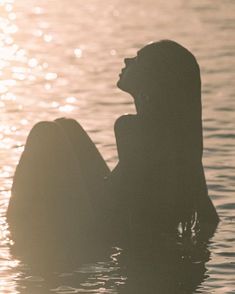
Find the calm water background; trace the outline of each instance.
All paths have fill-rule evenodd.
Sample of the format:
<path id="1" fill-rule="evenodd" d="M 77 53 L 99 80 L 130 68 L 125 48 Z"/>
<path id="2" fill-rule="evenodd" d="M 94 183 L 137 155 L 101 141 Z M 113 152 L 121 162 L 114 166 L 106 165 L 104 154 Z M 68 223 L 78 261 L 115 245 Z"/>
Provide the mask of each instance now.
<path id="1" fill-rule="evenodd" d="M 115 248 L 109 260 L 101 260 L 95 264 L 78 265 L 77 270 L 68 272 L 55 272 L 45 275 L 35 275 L 29 266 L 12 257 L 9 250 L 10 243 L 5 216 L 10 194 L 13 173 L 29 130 L 36 122 L 63 116 L 73 117 L 80 121 L 97 145 L 110 166 L 114 166 L 117 160 L 113 125 L 115 118 L 124 113 L 134 111 L 131 98 L 117 89 L 115 85 L 123 62 L 123 57 L 135 55 L 136 51 L 146 43 L 163 38 L 175 39 L 194 52 L 201 66 L 203 86 L 204 156 L 204 162 L 209 192 L 221 218 L 221 222 L 210 244 L 211 260 L 205 264 L 207 270 L 205 280 L 198 288 L 199 293 L 235 293 L 235 228 L 234 224 L 235 206 L 235 101 L 234 97 L 235 87 L 235 38 L 235 2 L 231 0 L 203 0 L 199 1 L 187 0 L 173 0 L 169 1 L 157 0 L 89 0 L 85 1 L 51 0 L 0 0 L 0 113 L 0 271 L 0 293 L 119 293 L 119 287 L 128 282 L 128 278 L 115 256 L 121 253 L 120 249 Z"/>

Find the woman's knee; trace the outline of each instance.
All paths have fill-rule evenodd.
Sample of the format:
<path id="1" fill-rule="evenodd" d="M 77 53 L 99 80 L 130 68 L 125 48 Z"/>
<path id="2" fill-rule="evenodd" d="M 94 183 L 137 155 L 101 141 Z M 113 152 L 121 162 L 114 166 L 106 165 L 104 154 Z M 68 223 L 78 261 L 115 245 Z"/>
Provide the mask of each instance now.
<path id="1" fill-rule="evenodd" d="M 65 130 L 63 131 L 70 132 L 76 132 L 76 134 L 81 133 L 85 133 L 85 131 L 79 122 L 74 119 L 70 118 L 66 118 L 62 117 L 64 118 L 59 118 L 54 121 L 57 124 Z"/>
<path id="2" fill-rule="evenodd" d="M 27 138 L 25 146 L 25 151 L 29 149 L 30 148 L 35 147 L 39 148 L 43 146 L 45 144 L 49 147 L 52 143 L 58 144 L 64 141 L 66 137 L 65 136 L 61 128 L 55 122 L 47 121 L 42 121 L 37 123 L 36 123 L 31 130 Z"/>
<path id="3" fill-rule="evenodd" d="M 65 178 L 70 171 L 74 171 L 75 159 L 70 141 L 68 139 L 61 128 L 55 122 L 43 121 L 36 124 L 31 130 L 26 142 L 24 150 L 16 169 L 13 182 L 14 190 L 24 190 L 24 193 L 28 194 L 29 188 L 29 182 L 36 192 L 39 187 L 35 188 L 39 182 L 44 183 L 42 186 L 48 187 L 48 183 L 54 179 L 60 178 Z"/>
<path id="4" fill-rule="evenodd" d="M 49 121 L 43 121 L 36 123 L 31 130 L 28 136 L 27 140 L 34 140 L 42 136 L 43 134 L 43 136 L 47 135 L 58 134 L 59 130 L 58 129 L 58 125 L 53 122 Z"/>

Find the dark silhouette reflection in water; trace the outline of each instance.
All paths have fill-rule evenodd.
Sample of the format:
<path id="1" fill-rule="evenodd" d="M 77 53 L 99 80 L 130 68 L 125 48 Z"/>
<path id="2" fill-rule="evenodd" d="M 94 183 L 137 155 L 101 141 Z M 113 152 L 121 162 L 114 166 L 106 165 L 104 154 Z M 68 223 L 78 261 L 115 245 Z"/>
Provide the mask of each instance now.
<path id="1" fill-rule="evenodd" d="M 109 258 L 99 259 L 102 261 L 73 265 L 62 263 L 57 268 L 55 261 L 50 260 L 53 265 L 48 266 L 48 262 L 44 256 L 40 262 L 37 260 L 32 261 L 27 260 L 27 266 L 20 269 L 21 273 L 17 289 L 21 294 L 36 293 L 119 293 L 127 294 L 142 293 L 165 293 L 169 294 L 180 293 L 202 293 L 198 288 L 202 281 L 207 278 L 205 264 L 209 259 L 210 253 L 208 249 L 206 240 L 185 240 L 182 243 L 182 239 L 174 240 L 172 238 L 164 236 L 165 241 L 154 248 L 147 248 L 143 246 L 140 252 L 133 250 L 129 253 L 118 248 L 113 248 Z"/>
<path id="2" fill-rule="evenodd" d="M 199 290 L 200 285 L 207 277 L 205 264 L 210 258 L 210 252 L 208 248 L 209 242 L 208 236 L 206 232 L 198 238 L 194 237 L 189 238 L 185 238 L 181 236 L 177 238 L 173 238 L 172 236 L 162 235 L 159 241 L 154 248 L 147 247 L 142 243 L 136 250 L 136 246 L 131 252 L 128 260 L 127 273 L 128 280 L 124 287 L 121 289 L 120 293 L 173 293 L 204 293 Z"/>
<path id="3" fill-rule="evenodd" d="M 205 231 L 211 231 L 208 237 L 213 234 L 219 219 L 215 209 L 208 195 L 202 162 L 203 142 L 202 135 L 200 70 L 195 58 L 188 50 L 173 41 L 165 40 L 144 46 L 135 57 L 125 59 L 125 66 L 116 85 L 133 96 L 137 113 L 133 115 L 125 115 L 117 119 L 114 127 L 118 150 L 119 162 L 111 172 L 96 147 L 79 123 L 71 119 L 58 119 L 52 122 L 41 122 L 35 125 L 28 136 L 24 151 L 15 172 L 7 216 L 12 238 L 15 242 L 14 253 L 27 252 L 29 260 L 35 256 L 53 260 L 54 254 L 61 263 L 82 263 L 88 258 L 95 258 L 113 246 L 119 246 L 127 250 L 128 256 L 137 253 L 131 260 L 137 260 L 138 256 L 150 251 L 157 253 L 157 260 L 162 256 L 167 256 L 165 246 L 169 246 L 174 252 L 175 244 L 170 237 L 162 242 L 162 236 L 176 236 L 180 233 L 183 239 L 203 235 Z M 168 268 L 180 268 L 180 273 L 200 268 L 184 262 Z M 162 264 L 169 259 L 171 263 L 175 258 L 173 253 L 172 258 L 162 258 Z M 155 260 L 149 259 L 150 269 L 155 265 Z M 167 276 L 167 271 L 156 276 Z M 130 274 L 130 279 L 135 279 L 135 275 Z M 148 279 L 153 275 L 147 274 Z M 167 268 L 162 265 L 161 270 Z M 204 276 L 199 274 L 194 277 Z"/>

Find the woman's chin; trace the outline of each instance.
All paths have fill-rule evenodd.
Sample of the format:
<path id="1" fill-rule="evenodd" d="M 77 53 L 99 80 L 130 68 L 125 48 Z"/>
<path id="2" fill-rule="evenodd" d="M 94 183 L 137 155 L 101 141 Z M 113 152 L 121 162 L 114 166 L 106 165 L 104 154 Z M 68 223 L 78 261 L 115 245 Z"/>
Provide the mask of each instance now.
<path id="1" fill-rule="evenodd" d="M 125 83 L 123 81 L 121 76 L 120 75 L 119 81 L 118 79 L 116 86 L 117 84 L 117 87 L 123 91 L 124 91 L 129 93 L 128 88 L 129 87 L 126 87 Z"/>
<path id="2" fill-rule="evenodd" d="M 120 75 L 120 77 L 116 84 L 119 89 L 125 92 L 126 92 L 131 95 L 134 96 L 135 90 L 134 92 L 134 88 L 135 87 L 131 86 L 130 82 L 126 79 L 121 76 L 123 75 Z"/>
<path id="3" fill-rule="evenodd" d="M 116 84 L 118 88 L 122 89 L 122 85 L 120 84 L 122 84 L 120 79 L 119 79 Z"/>

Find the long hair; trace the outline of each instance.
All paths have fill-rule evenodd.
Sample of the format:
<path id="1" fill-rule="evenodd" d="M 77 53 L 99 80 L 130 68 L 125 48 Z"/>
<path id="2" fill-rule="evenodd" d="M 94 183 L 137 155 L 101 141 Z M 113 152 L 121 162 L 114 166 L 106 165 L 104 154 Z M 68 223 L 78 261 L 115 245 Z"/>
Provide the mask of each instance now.
<path id="1" fill-rule="evenodd" d="M 156 130 L 157 144 L 162 140 L 162 144 L 159 151 L 165 154 L 165 162 L 169 153 L 174 155 L 178 172 L 171 172 L 174 167 L 170 163 L 166 175 L 177 178 L 178 195 L 169 195 L 170 199 L 176 198 L 177 206 L 173 209 L 178 216 L 178 222 L 181 223 L 184 230 L 192 225 L 192 222 L 195 218 L 198 194 L 205 194 L 207 191 L 202 164 L 203 141 L 202 136 L 201 87 L 200 69 L 195 57 L 185 48 L 174 41 L 166 40 L 150 44 L 146 46 L 138 52 L 138 62 L 142 70 L 141 77 L 141 81 L 144 93 L 149 97 L 148 108 L 147 112 Z M 164 141 L 167 133 L 170 141 Z"/>
<path id="2" fill-rule="evenodd" d="M 190 150 L 189 156 L 194 158 L 201 159 L 203 146 L 202 135 L 201 98 L 201 87 L 200 68 L 194 56 L 185 48 L 174 41 L 166 40 L 150 44 L 139 51 L 138 57 L 138 61 L 145 72 L 141 76 L 144 90 L 150 98 L 149 105 L 149 113 L 158 120 L 158 124 L 162 122 L 170 129 L 177 140 L 181 137 L 185 145 L 184 152 Z"/>

